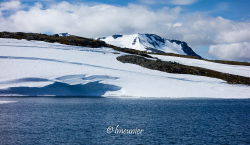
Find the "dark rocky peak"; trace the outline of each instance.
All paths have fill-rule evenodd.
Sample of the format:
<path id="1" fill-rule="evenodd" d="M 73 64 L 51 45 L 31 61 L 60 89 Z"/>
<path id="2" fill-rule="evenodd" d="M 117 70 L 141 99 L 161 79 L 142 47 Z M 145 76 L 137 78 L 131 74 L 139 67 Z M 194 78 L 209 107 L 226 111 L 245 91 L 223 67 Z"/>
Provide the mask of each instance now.
<path id="1" fill-rule="evenodd" d="M 177 45 L 181 45 L 182 49 L 187 55 L 194 56 L 199 58 L 203 58 L 202 57 L 195 53 L 191 47 L 189 47 L 187 43 L 183 41 L 177 40 L 173 40 L 167 39 L 169 42 L 179 44 Z"/>
<path id="2" fill-rule="evenodd" d="M 116 39 L 123 36 L 124 35 L 116 34 L 111 36 L 115 39 Z"/>
<path id="3" fill-rule="evenodd" d="M 157 41 L 163 43 L 165 43 L 165 39 L 155 34 L 144 34 L 147 38 L 153 41 Z"/>

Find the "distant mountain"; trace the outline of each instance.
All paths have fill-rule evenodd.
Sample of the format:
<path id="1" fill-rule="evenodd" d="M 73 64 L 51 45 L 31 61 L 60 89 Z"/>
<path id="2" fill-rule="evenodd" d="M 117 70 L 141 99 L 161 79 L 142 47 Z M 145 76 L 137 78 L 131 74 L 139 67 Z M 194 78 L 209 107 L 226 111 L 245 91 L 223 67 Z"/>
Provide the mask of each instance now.
<path id="1" fill-rule="evenodd" d="M 100 40 L 104 41 L 109 44 L 116 45 L 116 46 L 130 48 L 138 50 L 151 52 L 164 53 L 172 53 L 185 55 L 194 56 L 201 58 L 202 57 L 195 53 L 191 47 L 189 47 L 187 43 L 183 41 L 176 40 L 172 40 L 165 38 L 163 38 L 155 34 L 141 34 L 121 35 L 117 34 L 111 36 L 98 38 L 98 40 Z"/>
<path id="2" fill-rule="evenodd" d="M 70 36 L 70 34 L 68 33 L 59 33 L 58 35 L 62 37 Z"/>

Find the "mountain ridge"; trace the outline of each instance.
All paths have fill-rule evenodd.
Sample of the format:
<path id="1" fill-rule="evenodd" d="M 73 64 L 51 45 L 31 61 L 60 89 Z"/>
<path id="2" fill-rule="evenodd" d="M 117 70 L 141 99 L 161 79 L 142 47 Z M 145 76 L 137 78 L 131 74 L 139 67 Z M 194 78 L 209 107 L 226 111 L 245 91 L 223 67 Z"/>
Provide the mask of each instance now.
<path id="1" fill-rule="evenodd" d="M 38 33 L 34 33 L 16 32 L 10 32 L 2 31 L 4 32 L 0 32 L 0 38 L 22 39 L 28 40 L 45 41 L 43 42 L 57 43 L 75 46 L 79 46 L 95 48 L 102 47 L 108 47 L 118 51 L 142 56 L 147 57 L 153 57 L 149 55 L 155 54 L 165 56 L 171 56 L 185 58 L 198 59 L 210 62 L 213 62 L 222 64 L 237 65 L 250 66 L 249 62 L 232 61 L 224 60 L 213 60 L 202 58 L 201 59 L 193 56 L 189 56 L 185 55 L 170 53 L 157 53 L 142 51 L 129 48 L 124 49 L 124 47 L 120 47 L 109 44 L 103 41 L 94 39 L 88 38 L 72 35 L 68 36 L 50 35 Z"/>
<path id="2" fill-rule="evenodd" d="M 110 36 L 97 38 L 97 40 L 105 41 L 106 43 L 117 46 L 125 48 L 130 48 L 142 51 L 152 52 L 159 53 L 171 53 L 184 55 L 193 56 L 198 58 L 202 58 L 202 57 L 193 51 L 193 50 L 186 42 L 178 40 L 167 39 L 155 34 L 150 34 L 146 33 L 144 34 L 136 33 L 138 34 L 134 34 L 126 35 L 117 34 Z"/>

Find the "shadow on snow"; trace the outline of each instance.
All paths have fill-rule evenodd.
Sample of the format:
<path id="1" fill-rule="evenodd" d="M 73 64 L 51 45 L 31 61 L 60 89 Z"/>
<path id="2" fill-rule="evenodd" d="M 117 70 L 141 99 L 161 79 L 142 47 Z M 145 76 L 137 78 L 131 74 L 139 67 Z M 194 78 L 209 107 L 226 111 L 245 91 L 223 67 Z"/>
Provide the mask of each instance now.
<path id="1" fill-rule="evenodd" d="M 104 95 L 107 91 L 116 91 L 121 89 L 122 88 L 114 85 L 105 84 L 98 82 L 100 81 L 96 81 L 94 82 L 90 82 L 86 84 L 81 84 L 71 85 L 64 83 L 59 82 L 55 82 L 52 84 L 42 87 L 11 87 L 5 90 L 0 90 L 0 95 L 9 94 L 13 94 L 29 96 L 42 96 L 46 95 L 51 96 L 94 96 L 100 96 Z"/>

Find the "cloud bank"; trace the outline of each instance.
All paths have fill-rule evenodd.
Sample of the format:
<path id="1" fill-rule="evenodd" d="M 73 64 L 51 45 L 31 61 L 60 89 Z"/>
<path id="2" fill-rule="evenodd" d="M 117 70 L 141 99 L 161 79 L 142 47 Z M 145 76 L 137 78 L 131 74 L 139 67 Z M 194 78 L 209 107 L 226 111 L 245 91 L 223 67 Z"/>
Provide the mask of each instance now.
<path id="1" fill-rule="evenodd" d="M 146 6 L 131 4 L 127 6 L 116 6 L 104 4 L 93 4 L 81 3 L 73 4 L 66 2 L 55 3 L 45 7 L 41 3 L 37 3 L 31 6 L 24 6 L 18 1 L 0 2 L 0 14 L 1 14 L 11 11 L 8 16 L 0 15 L 0 31 L 14 31 L 35 32 L 39 32 L 43 33 L 47 32 L 56 33 L 65 32 L 86 37 L 97 37 L 111 35 L 119 33 L 123 34 L 140 33 L 155 33 L 168 38 L 187 41 L 192 47 L 209 46 L 209 53 L 220 59 L 224 59 L 246 61 L 250 61 L 250 44 L 250 22 L 238 22 L 219 17 L 212 17 L 202 13 L 184 13 L 181 7 L 177 6 L 173 8 L 165 7 L 157 10 L 151 9 Z M 175 0 L 176 4 L 188 4 L 196 1 L 192 0 Z"/>
<path id="2" fill-rule="evenodd" d="M 214 45 L 210 46 L 209 53 L 213 54 L 218 57 L 220 58 L 234 60 L 249 61 L 250 51 L 250 43 L 248 42 L 244 42 L 240 43 L 236 43 L 222 44 Z"/>

